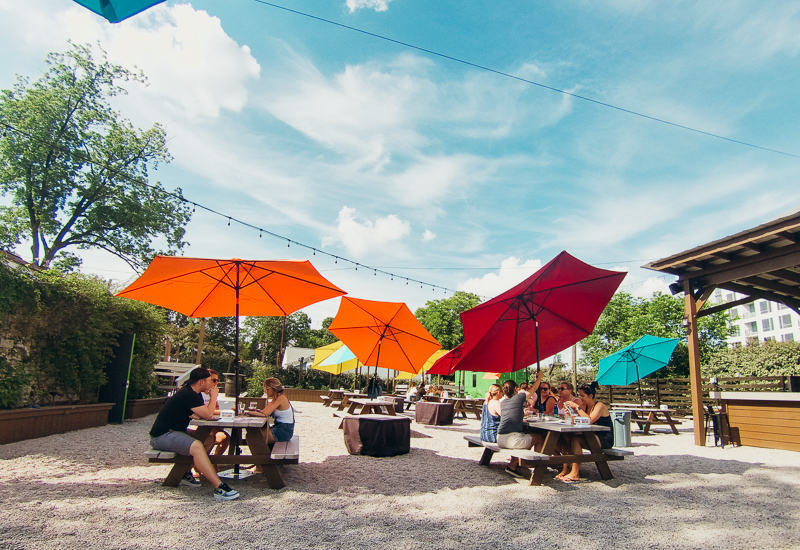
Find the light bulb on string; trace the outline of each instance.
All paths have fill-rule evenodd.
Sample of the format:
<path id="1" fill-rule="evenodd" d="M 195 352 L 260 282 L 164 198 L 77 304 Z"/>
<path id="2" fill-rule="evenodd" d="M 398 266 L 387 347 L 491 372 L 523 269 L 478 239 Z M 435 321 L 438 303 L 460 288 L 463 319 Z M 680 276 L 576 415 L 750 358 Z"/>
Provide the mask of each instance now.
<path id="1" fill-rule="evenodd" d="M 231 218 L 228 218 L 228 221 L 227 226 L 230 227 L 231 223 Z"/>

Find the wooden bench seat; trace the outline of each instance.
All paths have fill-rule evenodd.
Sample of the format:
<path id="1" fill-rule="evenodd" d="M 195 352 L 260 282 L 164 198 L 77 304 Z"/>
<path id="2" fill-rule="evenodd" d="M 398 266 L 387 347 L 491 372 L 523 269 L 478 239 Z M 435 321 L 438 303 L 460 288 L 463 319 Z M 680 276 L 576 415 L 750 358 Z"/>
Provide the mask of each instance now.
<path id="1" fill-rule="evenodd" d="M 634 452 L 626 449 L 618 448 L 609 448 L 607 449 L 602 449 L 603 453 L 607 454 L 607 455 L 624 457 L 625 456 L 633 456 Z"/>
<path id="2" fill-rule="evenodd" d="M 468 447 L 483 447 L 484 451 L 478 463 L 480 465 L 489 465 L 494 454 L 502 451 L 496 443 L 482 441 L 479 435 L 465 435 L 464 439 L 468 441 Z"/>
<path id="3" fill-rule="evenodd" d="M 264 475 L 272 489 L 279 489 L 285 486 L 277 465 L 299 464 L 299 435 L 294 435 L 290 441 L 284 442 L 275 442 L 269 456 L 248 454 L 234 455 L 212 455 L 208 457 L 212 464 L 241 465 L 254 464 L 261 465 Z M 181 478 L 190 468 L 193 462 L 192 457 L 171 452 L 157 450 L 152 448 L 144 452 L 149 463 L 168 464 L 174 464 L 173 468 L 165 479 L 162 485 L 171 486 L 177 486 Z"/>
<path id="4" fill-rule="evenodd" d="M 275 442 L 270 455 L 270 459 L 280 464 L 297 464 L 299 460 L 300 440 L 299 435 L 295 434 L 292 439 L 286 442 Z M 184 455 L 180 455 L 174 452 L 156 450 L 152 448 L 144 452 L 150 463 L 175 463 L 188 461 L 192 461 L 191 456 Z M 212 463 L 236 463 L 243 464 L 252 463 L 253 455 L 246 454 L 234 456 L 231 456 L 227 455 L 213 455 L 209 457 Z M 242 445 L 246 445 L 245 441 Z"/>

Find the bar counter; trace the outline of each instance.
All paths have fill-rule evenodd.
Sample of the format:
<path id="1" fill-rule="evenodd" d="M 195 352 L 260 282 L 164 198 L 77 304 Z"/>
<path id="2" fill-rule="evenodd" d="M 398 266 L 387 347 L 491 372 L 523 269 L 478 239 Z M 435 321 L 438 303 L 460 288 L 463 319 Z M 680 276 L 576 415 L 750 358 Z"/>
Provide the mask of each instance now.
<path id="1" fill-rule="evenodd" d="M 710 397 L 714 399 L 720 399 L 728 417 L 731 440 L 735 443 L 751 446 L 796 451 L 800 451 L 800 392 L 711 392 Z"/>

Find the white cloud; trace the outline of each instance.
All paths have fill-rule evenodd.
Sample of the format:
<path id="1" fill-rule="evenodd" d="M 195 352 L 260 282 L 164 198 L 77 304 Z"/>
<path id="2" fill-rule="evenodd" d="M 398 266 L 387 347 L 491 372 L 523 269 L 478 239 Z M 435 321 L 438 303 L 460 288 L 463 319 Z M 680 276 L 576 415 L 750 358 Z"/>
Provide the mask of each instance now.
<path id="1" fill-rule="evenodd" d="M 337 220 L 337 226 L 333 235 L 329 235 L 322 240 L 323 246 L 339 243 L 346 248 L 349 254 L 359 258 L 371 253 L 385 252 L 385 247 L 390 244 L 397 243 L 411 232 L 410 223 L 393 214 L 371 220 L 357 217 L 356 209 L 345 206 L 340 210 Z"/>
<path id="2" fill-rule="evenodd" d="M 668 286 L 674 279 L 672 276 L 668 281 L 664 277 L 651 277 L 634 285 L 635 287 L 631 292 L 632 295 L 639 298 L 652 298 L 656 292 L 669 295 L 670 293 Z"/>
<path id="3" fill-rule="evenodd" d="M 431 231 L 427 229 L 426 229 L 423 234 L 423 241 L 427 242 L 430 241 L 434 240 L 436 238 L 436 234 Z"/>
<path id="4" fill-rule="evenodd" d="M 248 101 L 248 81 L 259 79 L 260 67 L 247 46 L 237 44 L 224 30 L 218 18 L 184 4 L 161 10 L 148 11 L 109 31 L 103 42 L 111 58 L 127 66 L 135 65 L 142 69 L 149 79 L 149 85 L 143 91 L 150 103 L 149 109 L 158 104 L 164 112 L 189 118 L 218 117 L 221 110 L 241 111 Z"/>
<path id="5" fill-rule="evenodd" d="M 281 51 L 283 67 L 273 67 L 264 86 L 263 107 L 272 115 L 327 148 L 357 160 L 358 164 L 378 170 L 391 160 L 391 153 L 415 151 L 426 143 L 427 139 L 414 129 L 417 120 L 424 115 L 430 96 L 435 94 L 435 88 L 429 80 L 419 75 L 430 62 L 424 59 L 407 55 L 400 56 L 390 66 L 359 65 L 347 66 L 344 71 L 328 79 L 307 60 L 290 51 Z"/>
<path id="6" fill-rule="evenodd" d="M 472 278 L 458 285 L 458 290 L 470 292 L 483 297 L 493 297 L 511 288 L 525 279 L 542 267 L 542 260 L 528 260 L 521 263 L 519 258 L 509 257 L 501 262 L 500 270 L 496 273 L 489 273 L 480 278 Z"/>
<path id="7" fill-rule="evenodd" d="M 33 1 L 22 7 L 10 2 L 0 3 L 1 24 L 0 30 L 6 34 L 6 40 L 18 40 L 26 43 L 26 52 L 38 51 L 41 60 L 48 51 L 66 51 L 68 39 L 76 43 L 101 44 L 111 61 L 130 69 L 140 68 L 148 79 L 148 86 L 126 85 L 131 95 L 116 101 L 126 107 L 126 116 L 137 119 L 129 110 L 135 108 L 141 118 L 167 120 L 178 118 L 218 117 L 221 110 L 239 111 L 247 104 L 247 83 L 259 77 L 260 67 L 247 46 L 241 46 L 226 34 L 219 19 L 185 4 L 169 6 L 162 4 L 113 26 L 83 7 L 70 2 L 58 3 L 64 7 L 54 9 L 54 3 Z M 34 36 L 28 28 L 38 29 Z"/>
<path id="8" fill-rule="evenodd" d="M 359 9 L 373 9 L 379 12 L 388 10 L 388 5 L 391 0 L 347 0 L 346 4 L 351 13 Z"/>

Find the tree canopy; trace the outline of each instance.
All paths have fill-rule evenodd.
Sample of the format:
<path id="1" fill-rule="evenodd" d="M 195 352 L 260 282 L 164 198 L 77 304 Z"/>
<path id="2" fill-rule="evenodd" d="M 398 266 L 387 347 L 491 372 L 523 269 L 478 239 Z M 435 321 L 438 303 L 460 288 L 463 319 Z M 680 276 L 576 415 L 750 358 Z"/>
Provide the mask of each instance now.
<path id="1" fill-rule="evenodd" d="M 603 312 L 592 334 L 581 341 L 582 354 L 579 361 L 582 366 L 593 368 L 596 374 L 600 359 L 613 353 L 646 334 L 660 337 L 681 339 L 668 365 L 652 375 L 659 378 L 688 376 L 689 371 L 687 338 L 686 331 L 682 325 L 684 313 L 684 301 L 681 297 L 657 293 L 650 299 L 636 298 L 626 292 L 616 293 Z M 726 339 L 730 332 L 727 316 L 725 312 L 721 312 L 700 318 L 698 325 L 701 363 L 707 362 L 715 351 L 727 348 Z"/>
<path id="2" fill-rule="evenodd" d="M 23 242 L 30 242 L 32 263 L 40 267 L 59 266 L 67 271 L 81 262 L 70 249 L 100 248 L 114 254 L 137 268 L 146 265 L 156 253 L 174 253 L 183 247 L 184 225 L 189 222 L 191 210 L 178 189 L 169 194 L 158 184 L 148 183 L 148 170 L 170 160 L 163 129 L 158 123 L 145 130 L 137 129 L 110 107 L 108 99 L 126 92 L 121 84 L 127 81 L 144 81 L 144 76 L 109 62 L 103 50 L 96 60 L 92 49 L 84 45 L 72 45 L 68 52 L 47 54 L 47 71 L 35 83 L 19 76 L 13 88 L 0 93 L 0 192 L 10 199 L 10 205 L 0 207 L 0 246 L 11 249 Z M 166 248 L 160 251 L 150 248 L 155 240 Z"/>
<path id="3" fill-rule="evenodd" d="M 427 301 L 426 305 L 416 310 L 415 315 L 421 323 L 440 343 L 444 349 L 452 349 L 464 341 L 463 329 L 459 314 L 480 304 L 480 298 L 475 294 L 458 291 L 451 297 L 446 299 Z"/>

